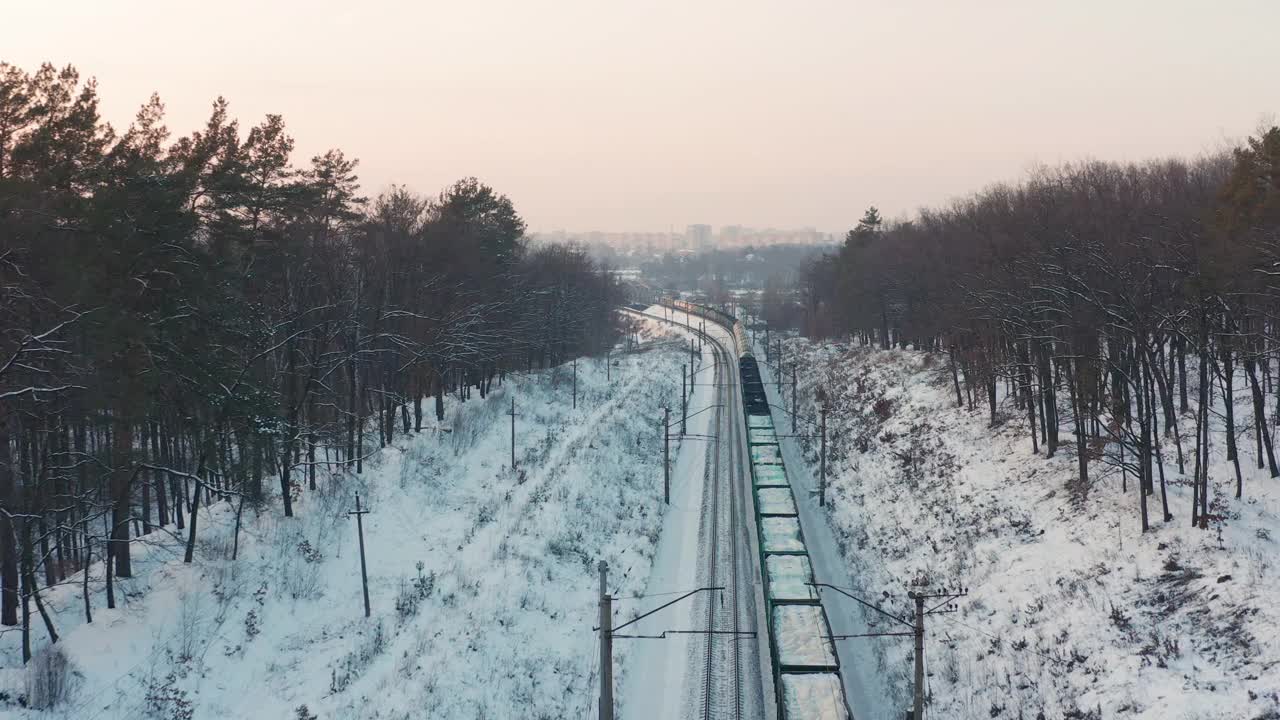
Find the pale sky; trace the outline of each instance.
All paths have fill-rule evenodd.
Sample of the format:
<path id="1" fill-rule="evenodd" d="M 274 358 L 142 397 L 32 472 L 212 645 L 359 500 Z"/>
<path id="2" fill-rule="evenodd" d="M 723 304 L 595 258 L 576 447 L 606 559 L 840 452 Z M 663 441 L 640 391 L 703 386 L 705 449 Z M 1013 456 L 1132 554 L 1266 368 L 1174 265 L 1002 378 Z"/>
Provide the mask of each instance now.
<path id="1" fill-rule="evenodd" d="M 1199 154 L 1245 136 L 1280 111 L 1280 0 L 799 0 L 766 2 L 705 0 L 457 0 L 331 2 L 327 0 L 11 0 L 0 24 L 0 59 L 34 70 L 45 59 L 99 79 L 105 118 L 123 128 L 152 91 L 161 93 L 175 137 L 202 126 L 214 97 L 224 95 L 245 131 L 268 113 L 281 113 L 297 143 L 296 165 L 332 146 L 360 159 L 360 176 L 370 196 L 394 181 L 431 194 L 459 177 L 474 175 L 510 196 L 533 230 L 657 231 L 697 222 L 844 231 L 873 203 L 894 217 L 968 193 L 994 181 L 1019 179 L 1036 163 Z"/>

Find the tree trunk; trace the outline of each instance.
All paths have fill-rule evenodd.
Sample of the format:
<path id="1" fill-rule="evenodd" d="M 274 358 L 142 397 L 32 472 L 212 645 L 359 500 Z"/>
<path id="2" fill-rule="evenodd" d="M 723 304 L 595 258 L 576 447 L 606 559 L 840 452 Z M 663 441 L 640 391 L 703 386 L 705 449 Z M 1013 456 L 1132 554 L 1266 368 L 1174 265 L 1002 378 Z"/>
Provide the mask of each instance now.
<path id="1" fill-rule="evenodd" d="M 111 541 L 115 563 L 115 574 L 119 577 L 132 577 L 128 522 L 130 518 L 130 494 L 133 472 L 132 468 L 133 430 L 131 423 L 123 417 L 117 417 L 115 424 L 115 431 L 113 437 L 113 465 L 111 474 L 112 492 L 112 518 Z"/>
<path id="2" fill-rule="evenodd" d="M 15 530 L 9 514 L 0 512 L 0 625 L 9 626 L 18 626 L 19 586 L 19 577 Z M 16 508 L 13 473 L 8 426 L 8 413 L 0 412 L 0 506 L 7 508 Z"/>
<path id="3" fill-rule="evenodd" d="M 1255 417 L 1255 430 L 1258 435 L 1260 445 L 1265 451 L 1267 466 L 1272 478 L 1277 477 L 1280 473 L 1277 469 L 1277 465 L 1269 427 L 1265 417 L 1265 399 L 1257 378 L 1254 361 L 1250 359 L 1245 361 L 1245 368 L 1250 381 L 1253 398 Z M 1262 468 L 1262 449 L 1259 453 L 1259 468 Z"/>

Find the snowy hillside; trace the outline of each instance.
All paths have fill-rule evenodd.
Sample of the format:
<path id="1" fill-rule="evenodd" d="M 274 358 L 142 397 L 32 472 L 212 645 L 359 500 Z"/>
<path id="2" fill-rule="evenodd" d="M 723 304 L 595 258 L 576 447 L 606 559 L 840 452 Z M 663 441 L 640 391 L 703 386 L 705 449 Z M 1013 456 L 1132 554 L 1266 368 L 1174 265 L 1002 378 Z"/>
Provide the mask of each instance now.
<path id="1" fill-rule="evenodd" d="M 860 594 L 904 614 L 908 610 L 905 582 L 915 579 L 970 588 L 957 613 L 929 616 L 926 649 L 930 718 L 1280 718 L 1280 577 L 1275 566 L 1280 529 L 1280 482 L 1251 467 L 1252 451 L 1245 450 L 1245 498 L 1235 501 L 1233 472 L 1215 441 L 1211 476 L 1218 485 L 1211 509 L 1216 518 L 1207 531 L 1190 528 L 1191 488 L 1167 457 L 1172 522 L 1162 523 L 1156 511 L 1151 532 L 1141 535 L 1134 478 L 1123 493 L 1120 474 L 1096 463 L 1087 493 L 1072 485 L 1077 466 L 1069 447 L 1050 460 L 1035 454 L 1011 403 L 1005 403 L 1000 427 L 989 429 L 985 408 L 957 409 L 945 360 L 921 353 L 814 344 L 792 339 L 784 347 L 785 362 L 798 361 L 801 416 L 816 429 L 814 391 L 820 385 L 831 393 L 828 515 Z M 908 708 L 911 669 L 909 637 L 843 640 L 841 654 L 872 646 L 897 708 Z M 791 406 L 789 381 L 778 398 L 771 373 L 765 373 L 773 404 Z M 800 442 L 812 476 L 817 477 L 817 442 Z M 1236 405 L 1242 428 L 1252 424 L 1245 386 Z"/>
<path id="2" fill-rule="evenodd" d="M 611 383 L 600 358 L 578 362 L 578 409 L 571 409 L 571 367 L 509 379 L 485 400 L 450 401 L 443 425 L 399 439 L 367 464 L 364 475 L 323 477 L 320 490 L 295 501 L 296 518 L 284 518 L 271 502 L 259 515 L 247 510 L 236 562 L 230 559 L 234 512 L 223 502 L 201 517 L 197 562 L 184 566 L 174 528 L 152 534 L 136 547 L 135 579 L 118 581 L 119 610 L 93 607 L 93 624 L 85 624 L 79 575 L 45 596 L 75 674 L 73 692 L 60 708 L 42 713 L 21 708 L 29 692 L 16 631 L 0 635 L 0 713 L 9 717 L 112 718 L 406 718 L 581 717 L 593 701 L 596 663 L 597 561 L 604 559 L 612 566 L 611 590 L 622 594 L 643 592 L 662 520 L 660 407 L 678 397 L 683 344 L 662 342 L 664 332 L 651 323 L 641 333 L 655 350 L 614 354 Z M 370 514 L 363 516 L 373 617 L 364 618 L 353 498 L 357 492 Z M 518 473 L 509 468 L 510 399 L 515 396 Z M 88 578 L 94 603 L 101 605 L 101 563 Z M 619 673 L 625 672 L 629 647 L 617 647 Z M 45 650 L 43 633 L 36 632 L 38 654 Z"/>

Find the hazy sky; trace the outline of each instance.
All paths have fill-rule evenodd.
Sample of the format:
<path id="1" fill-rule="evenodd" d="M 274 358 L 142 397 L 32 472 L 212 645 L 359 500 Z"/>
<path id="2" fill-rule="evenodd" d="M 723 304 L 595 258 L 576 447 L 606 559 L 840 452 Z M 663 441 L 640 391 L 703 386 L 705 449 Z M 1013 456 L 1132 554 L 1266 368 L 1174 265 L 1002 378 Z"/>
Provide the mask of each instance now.
<path id="1" fill-rule="evenodd" d="M 511 196 L 534 230 L 663 230 L 695 222 L 843 230 L 871 203 L 893 217 L 976 189 L 992 181 L 1018 178 L 1035 164 L 1083 158 L 1128 159 L 1203 152 L 1244 136 L 1280 109 L 1280 0 L 1010 0 L 572 1 L 212 0 L 12 0 L 0 25 L 0 59 L 34 69 L 41 60 L 74 64 L 99 80 L 106 118 L 122 128 L 154 89 L 166 101 L 175 137 L 202 126 L 214 97 L 224 95 L 246 130 L 266 113 L 282 113 L 297 143 L 297 164 L 331 146 L 361 159 L 360 174 L 369 195 L 395 181 L 432 194 L 459 176 L 475 175 Z"/>

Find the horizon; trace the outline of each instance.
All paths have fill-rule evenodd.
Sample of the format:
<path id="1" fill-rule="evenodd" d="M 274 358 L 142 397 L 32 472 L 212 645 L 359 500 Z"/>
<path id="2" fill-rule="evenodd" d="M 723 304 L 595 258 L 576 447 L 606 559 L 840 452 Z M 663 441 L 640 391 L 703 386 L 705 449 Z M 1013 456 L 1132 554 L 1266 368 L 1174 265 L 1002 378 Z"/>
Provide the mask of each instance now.
<path id="1" fill-rule="evenodd" d="M 202 127 L 214 98 L 224 95 L 244 132 L 270 112 L 282 114 L 296 143 L 295 164 L 334 146 L 358 160 L 362 188 L 371 197 L 396 182 L 430 196 L 460 177 L 475 176 L 512 198 L 534 232 L 661 232 L 697 223 L 844 232 L 873 204 L 889 219 L 903 218 L 998 182 L 1016 181 L 1038 166 L 1089 159 L 1130 161 L 1198 155 L 1228 147 L 1280 109 L 1280 94 L 1261 77 L 1274 58 L 1267 32 L 1280 24 L 1280 5 L 1250 0 L 1209 7 L 1190 2 L 1080 3 L 1048 10 L 1000 2 L 911 8 L 820 2 L 799 9 L 716 3 L 607 8 L 576 2 L 536 9 L 510 0 L 465 5 L 369 3 L 357 11 L 338 3 L 254 5 L 236 0 L 216 14 L 187 12 L 153 0 L 104 5 L 74 0 L 57 4 L 23 4 L 0 34 L 8 61 L 31 71 L 45 60 L 98 79 L 104 119 L 122 129 L 154 90 L 167 105 L 167 124 L 175 138 Z M 190 36 L 195 22 L 216 43 Z"/>

